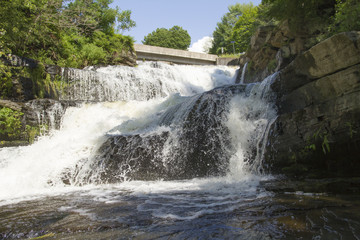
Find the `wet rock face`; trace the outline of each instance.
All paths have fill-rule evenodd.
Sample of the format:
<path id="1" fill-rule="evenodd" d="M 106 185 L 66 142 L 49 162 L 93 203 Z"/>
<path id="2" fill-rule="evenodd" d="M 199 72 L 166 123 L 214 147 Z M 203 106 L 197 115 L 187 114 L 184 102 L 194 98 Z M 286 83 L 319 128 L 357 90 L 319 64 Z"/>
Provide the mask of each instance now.
<path id="1" fill-rule="evenodd" d="M 299 54 L 307 48 L 306 45 L 310 38 L 309 34 L 297 33 L 290 31 L 288 22 L 284 22 L 279 26 L 263 26 L 258 28 L 252 37 L 249 50 L 240 59 L 240 65 L 243 66 L 247 61 L 249 64 L 248 68 L 248 73 L 245 78 L 245 83 L 258 82 L 263 80 L 264 78 L 278 70 L 282 69 L 287 65 Z"/>
<path id="2" fill-rule="evenodd" d="M 138 135 L 110 137 L 102 146 L 99 150 L 99 154 L 95 158 L 95 162 L 92 168 L 92 172 L 87 176 L 88 178 L 86 181 L 101 183 L 114 183 L 123 181 L 128 179 L 145 180 L 153 180 L 165 178 L 167 170 L 165 165 L 162 161 L 162 149 L 163 149 L 169 134 L 168 132 L 162 132 L 164 133 L 145 136 Z"/>
<path id="3" fill-rule="evenodd" d="M 251 39 L 250 47 L 245 54 L 240 57 L 240 64 L 242 68 L 247 61 L 249 63 L 248 72 L 245 78 L 245 83 L 248 83 L 261 81 L 267 76 L 275 72 L 283 69 L 298 56 L 309 57 L 309 55 L 303 55 L 304 51 L 308 50 L 319 42 L 319 36 L 328 34 L 326 22 L 303 26 L 299 29 L 295 30 L 290 27 L 291 24 L 287 21 L 285 21 L 276 26 L 263 26 L 258 28 Z M 332 49 L 340 49 L 340 46 L 331 46 L 331 44 L 336 44 L 340 43 L 344 50 L 344 54 L 347 54 L 349 39 L 344 38 L 339 34 L 336 41 L 335 39 L 328 41 L 328 46 L 325 42 L 321 43 L 323 47 L 315 49 L 314 51 L 320 50 L 322 52 L 313 53 L 319 56 L 318 60 L 319 60 L 318 64 L 325 66 L 329 66 L 326 62 L 326 55 L 336 56 L 331 53 Z M 305 68 L 313 63 L 310 61 L 304 64 Z M 342 66 L 340 62 L 338 66 Z"/>
<path id="4" fill-rule="evenodd" d="M 76 182 L 86 182 L 109 183 L 122 181 L 126 179 L 139 180 L 154 180 L 163 179 L 167 180 L 224 175 L 228 170 L 229 159 L 232 152 L 228 129 L 224 124 L 228 109 L 228 103 L 233 95 L 245 90 L 245 85 L 234 85 L 220 88 L 189 98 L 184 102 L 169 109 L 159 117 L 158 124 L 168 130 L 144 134 L 133 134 L 110 136 L 100 148 L 95 158 L 90 160 L 91 164 L 90 172 L 84 172 L 86 164 L 78 167 L 78 174 L 74 177 Z"/>
<path id="5" fill-rule="evenodd" d="M 20 119 L 21 123 L 20 133 L 13 136 L 1 135 L 0 140 L 4 142 L 0 146 L 1 147 L 5 147 L 23 145 L 27 145 L 31 143 L 29 136 L 29 127 L 37 131 L 34 137 L 38 136 L 40 134 L 44 134 L 53 129 L 59 129 L 61 120 L 65 112 L 68 107 L 73 107 L 77 105 L 77 103 L 72 101 L 59 101 L 51 99 L 35 99 L 25 103 L 19 102 L 14 102 L 7 100 L 0 100 L 0 108 L 6 107 L 18 112 L 22 115 Z"/>
<path id="6" fill-rule="evenodd" d="M 23 108 L 25 125 L 36 126 L 42 125 L 46 125 L 49 129 L 59 129 L 60 125 L 61 119 L 65 113 L 66 109 L 69 107 L 74 107 L 78 104 L 73 101 L 59 101 L 51 99 L 35 99 L 25 103 Z"/>
<path id="7" fill-rule="evenodd" d="M 360 58 L 360 32 L 350 32 L 336 35 L 320 43 L 299 56 L 279 74 L 277 80 L 273 83 L 272 88 L 278 95 L 277 104 L 279 111 L 279 116 L 273 127 L 267 154 L 267 161 L 269 170 L 278 173 L 285 173 L 289 175 L 320 177 L 325 176 L 358 176 L 360 171 Z"/>

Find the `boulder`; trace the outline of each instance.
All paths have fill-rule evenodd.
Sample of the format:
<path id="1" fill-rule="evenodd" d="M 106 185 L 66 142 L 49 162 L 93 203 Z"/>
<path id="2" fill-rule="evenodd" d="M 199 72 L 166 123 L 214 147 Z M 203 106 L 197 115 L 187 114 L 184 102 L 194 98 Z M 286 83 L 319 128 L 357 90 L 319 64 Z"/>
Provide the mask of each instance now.
<path id="1" fill-rule="evenodd" d="M 183 102 L 170 108 L 161 114 L 151 126 L 160 126 L 164 130 L 150 133 L 130 133 L 118 135 L 110 135 L 98 151 L 95 157 L 79 165 L 75 175 L 71 176 L 73 182 L 83 182 L 112 183 L 130 179 L 135 180 L 161 180 L 188 179 L 198 177 L 221 176 L 226 174 L 228 170 L 229 159 L 233 152 L 228 128 L 224 124 L 224 119 L 227 115 L 227 104 L 235 95 L 245 91 L 246 85 L 232 85 L 219 88 L 188 98 Z"/>

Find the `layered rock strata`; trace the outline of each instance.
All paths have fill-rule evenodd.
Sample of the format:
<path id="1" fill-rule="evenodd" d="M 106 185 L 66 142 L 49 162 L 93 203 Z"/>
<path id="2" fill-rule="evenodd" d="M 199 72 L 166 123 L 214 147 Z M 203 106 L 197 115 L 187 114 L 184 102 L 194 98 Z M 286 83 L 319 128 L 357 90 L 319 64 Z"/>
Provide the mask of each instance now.
<path id="1" fill-rule="evenodd" d="M 283 173 L 293 176 L 321 177 L 326 176 L 353 176 L 358 175 L 360 168 L 360 32 L 348 32 L 336 35 L 316 45 L 299 56 L 280 72 L 277 79 L 273 83 L 271 87 L 277 94 L 277 104 L 279 111 L 279 116 L 272 128 L 267 151 L 267 166 L 270 172 Z"/>

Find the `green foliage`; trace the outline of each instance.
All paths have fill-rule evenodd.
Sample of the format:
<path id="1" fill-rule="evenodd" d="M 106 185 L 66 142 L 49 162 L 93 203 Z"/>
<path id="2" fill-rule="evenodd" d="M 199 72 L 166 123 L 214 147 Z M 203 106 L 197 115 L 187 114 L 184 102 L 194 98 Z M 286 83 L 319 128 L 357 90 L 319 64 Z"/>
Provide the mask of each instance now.
<path id="1" fill-rule="evenodd" d="M 213 33 L 213 44 L 210 50 L 210 53 L 215 54 L 234 54 L 234 49 L 236 53 L 244 52 L 248 48 L 250 41 L 251 37 L 259 25 L 263 24 L 262 16 L 259 15 L 259 7 L 254 6 L 252 3 L 248 4 L 241 4 L 237 3 L 228 7 L 229 12 L 222 17 L 221 22 L 218 22 L 216 29 Z"/>
<path id="2" fill-rule="evenodd" d="M 260 26 L 260 22 L 258 19 L 258 8 L 252 5 L 253 4 L 249 4 L 247 5 L 243 5 L 242 12 L 232 30 L 232 34 L 231 35 L 230 40 L 235 42 L 234 47 L 235 45 L 235 51 L 238 52 L 242 52 L 246 51 L 250 43 L 251 36 L 253 35 L 256 29 Z"/>
<path id="3" fill-rule="evenodd" d="M 114 9 L 109 8 L 110 0 L 14 0 L 10 1 L 4 0 L 0 0 L 0 13 L 2 17 L 0 19 L 0 27 L 3 38 L 4 47 L 8 48 L 13 54 L 33 58 L 47 64 L 56 64 L 61 66 L 78 67 L 82 67 L 91 64 L 107 63 L 107 59 L 114 60 L 113 56 L 124 53 L 130 49 L 124 42 L 133 44 L 133 39 L 121 35 L 116 33 L 116 24 L 119 30 L 124 31 L 129 29 L 135 26 L 135 22 L 131 18 L 131 10 L 121 11 L 118 8 Z M 110 46 L 106 50 L 98 40 L 98 44 L 93 43 L 98 37 L 98 31 L 106 36 L 110 42 L 115 41 L 106 45 Z M 107 58 L 108 54 L 113 57 Z"/>
<path id="4" fill-rule="evenodd" d="M 27 138 L 27 139 L 29 143 L 33 143 L 37 135 L 39 135 L 39 129 L 38 127 L 34 127 L 32 126 L 26 125 L 25 131 Z"/>
<path id="5" fill-rule="evenodd" d="M 360 2 L 357 0 L 336 0 L 336 11 L 333 24 L 330 27 L 330 31 L 334 33 L 342 32 L 347 31 L 360 31 Z"/>
<path id="6" fill-rule="evenodd" d="M 234 5 L 230 5 L 228 8 L 228 12 L 221 18 L 221 22 L 218 22 L 217 25 L 216 29 L 213 33 L 213 44 L 209 51 L 209 53 L 214 54 L 222 54 L 222 50 L 221 49 L 223 48 L 225 54 L 229 54 L 233 53 L 233 46 L 231 42 L 232 31 L 237 21 L 239 16 L 241 16 L 243 9 L 247 7 L 249 5 L 245 4 L 240 4 L 238 3 Z"/>
<path id="7" fill-rule="evenodd" d="M 328 134 L 326 130 L 323 130 L 323 126 L 322 126 L 313 134 L 312 138 L 307 139 L 308 146 L 305 146 L 305 150 L 309 150 L 316 151 L 317 147 L 316 148 L 316 144 L 321 145 L 321 148 L 324 154 L 330 153 L 330 147 L 328 138 Z"/>
<path id="8" fill-rule="evenodd" d="M 5 65 L 2 59 L 1 58 L 1 52 L 0 54 L 0 99 L 5 97 L 5 98 L 10 96 L 12 92 L 12 88 L 13 88 L 11 68 L 9 66 Z"/>
<path id="9" fill-rule="evenodd" d="M 134 41 L 132 37 L 122 35 L 118 34 L 106 34 L 101 31 L 95 31 L 90 39 L 88 38 L 74 34 L 66 35 L 67 34 L 62 35 L 62 39 L 61 39 L 63 46 L 62 56 L 62 60 L 58 62 L 58 66 L 70 66 L 74 67 L 79 68 L 90 65 L 104 64 L 108 64 L 115 65 L 121 63 L 123 54 L 125 52 L 134 51 L 133 45 Z"/>
<path id="10" fill-rule="evenodd" d="M 21 116 L 24 114 L 6 107 L 4 107 L 0 109 L 0 134 L 10 137 L 16 136 L 20 134 L 21 124 Z"/>
<path id="11" fill-rule="evenodd" d="M 191 42 L 191 38 L 187 31 L 182 28 L 183 27 L 177 26 L 175 26 L 169 29 L 161 28 L 157 28 L 156 30 L 144 37 L 143 44 L 147 45 L 163 47 L 176 49 L 187 50 L 189 47 Z"/>
<path id="12" fill-rule="evenodd" d="M 272 18 L 281 21 L 287 20 L 292 30 L 295 31 L 303 30 L 304 28 L 319 25 L 326 24 L 330 24 L 330 18 L 334 12 L 335 0 L 262 0 L 263 12 L 264 15 L 271 19 Z"/>
<path id="13" fill-rule="evenodd" d="M 349 129 L 349 135 L 352 140 L 353 137 L 355 133 L 356 135 L 357 131 L 354 130 L 353 127 L 353 123 L 349 122 L 346 122 L 346 125 Z"/>
<path id="14" fill-rule="evenodd" d="M 121 31 L 130 30 L 128 29 L 132 28 L 136 26 L 136 24 L 131 18 L 131 11 L 129 10 L 125 10 L 121 12 L 117 15 L 117 20 L 119 24 L 118 25 L 118 30 Z"/>
<path id="15" fill-rule="evenodd" d="M 46 76 L 45 70 L 45 66 L 41 63 L 39 63 L 36 68 L 31 68 L 28 70 L 33 84 L 33 94 L 38 98 L 44 98 L 45 94 L 45 83 L 44 79 Z"/>
<path id="16" fill-rule="evenodd" d="M 5 54 L 10 52 L 10 50 L 6 48 L 3 39 L 3 35 L 5 34 L 5 30 L 1 29 L 0 30 L 0 99 L 5 97 L 9 97 L 11 94 L 13 85 L 12 80 L 12 76 L 11 69 L 10 67 L 6 65 L 4 61 L 8 59 L 8 56 Z"/>
<path id="17" fill-rule="evenodd" d="M 81 50 L 81 54 L 85 60 L 92 63 L 90 64 L 93 65 L 94 65 L 105 62 L 106 53 L 103 48 L 99 47 L 94 44 L 90 43 L 86 43 L 88 44 L 83 45 Z M 88 65 L 87 62 L 83 63 L 86 65 Z"/>
<path id="18" fill-rule="evenodd" d="M 213 45 L 210 50 L 210 53 L 219 55 L 224 53 L 226 54 L 233 53 L 233 46 L 236 53 L 246 51 L 249 45 L 251 37 L 259 26 L 270 25 L 276 25 L 283 22 L 287 22 L 292 32 L 303 37 L 316 37 L 317 41 L 329 37 L 329 29 L 331 34 L 346 31 L 360 30 L 360 2 L 357 0 L 262 0 L 262 3 L 257 7 L 250 4 L 236 4 L 228 7 L 228 11 L 221 19 L 213 33 Z"/>
<path id="19" fill-rule="evenodd" d="M 330 147 L 327 135 L 326 133 L 324 136 L 323 134 L 322 149 L 324 154 L 329 153 L 330 153 Z"/>
<path id="20" fill-rule="evenodd" d="M 6 139 L 7 138 L 19 140 L 23 141 L 24 140 L 29 143 L 33 143 L 36 137 L 47 132 L 48 130 L 48 125 L 33 126 L 27 125 L 23 127 L 21 120 L 23 113 L 18 111 L 16 111 L 6 107 L 2 107 L 0 110 L 0 135 Z"/>

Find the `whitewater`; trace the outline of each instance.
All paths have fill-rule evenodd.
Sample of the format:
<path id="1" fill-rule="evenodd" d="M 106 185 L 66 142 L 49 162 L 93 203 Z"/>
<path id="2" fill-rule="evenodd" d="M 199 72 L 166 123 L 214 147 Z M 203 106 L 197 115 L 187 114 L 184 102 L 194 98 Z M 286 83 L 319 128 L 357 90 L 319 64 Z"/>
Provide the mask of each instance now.
<path id="1" fill-rule="evenodd" d="M 46 236 L 64 239 L 140 239 L 229 238 L 264 239 L 281 238 L 287 236 L 277 222 L 283 218 L 291 222 L 289 211 L 295 206 L 286 206 L 284 199 L 307 197 L 318 204 L 320 195 L 296 193 L 281 196 L 282 205 L 278 205 L 275 193 L 267 190 L 264 184 L 274 181 L 274 177 L 265 174 L 263 159 L 269 128 L 276 118 L 276 110 L 271 101 L 272 95 L 269 85 L 275 75 L 255 84 L 235 84 L 235 68 L 220 66 L 194 66 L 170 65 L 165 63 L 145 62 L 133 68 L 123 66 L 91 67 L 83 70 L 69 69 L 63 73 L 67 88 L 60 100 L 74 101 L 77 105 L 63 109 L 54 108 L 54 114 L 64 113 L 61 119 L 59 128 L 53 127 L 48 134 L 42 135 L 30 146 L 0 148 L 0 237 L 6 239 L 31 238 Z M 196 152 L 199 146 L 204 146 L 198 156 L 206 156 L 217 164 L 215 168 L 201 159 L 184 159 L 190 163 L 196 160 L 209 169 L 222 168 L 219 172 L 209 171 L 197 178 L 195 167 L 186 165 L 195 177 L 187 178 L 176 173 L 182 171 L 182 159 Z M 145 165 L 160 167 L 152 172 L 145 168 L 149 180 L 143 180 L 136 161 L 145 161 Z M 206 133 L 205 141 L 193 142 L 199 128 Z M 112 164 L 113 156 L 125 162 L 113 165 L 104 165 L 108 162 Z M 115 152 L 122 148 L 122 144 L 129 144 L 125 152 Z M 317 219 L 318 215 L 314 213 L 307 219 Z M 277 216 L 277 220 L 268 220 L 269 216 Z M 142 157 L 143 153 L 155 158 Z M 329 218 L 330 213 L 322 213 Z M 144 151 L 136 155 L 135 151 Z"/>
<path id="2" fill-rule="evenodd" d="M 0 204 L 6 204 L 14 200 L 28 199 L 32 197 L 38 197 L 44 194 L 53 194 L 99 186 L 83 183 L 63 184 L 62 177 L 64 171 L 69 172 L 73 171 L 79 162 L 90 158 L 110 134 L 128 134 L 135 131 L 160 132 L 168 127 L 158 125 L 148 126 L 158 114 L 181 102 L 189 96 L 195 95 L 221 86 L 234 84 L 235 68 L 221 67 L 174 66 L 158 63 L 142 63 L 137 68 L 119 67 L 114 66 L 101 68 L 94 70 L 90 68 L 85 71 L 75 70 L 73 79 L 80 79 L 78 93 L 73 95 L 72 100 L 86 100 L 87 102 L 75 107 L 68 108 L 62 118 L 60 129 L 52 129 L 48 135 L 40 137 L 35 143 L 29 146 L 1 149 L 0 166 L 0 174 L 2 178 L 0 185 Z M 246 142 L 251 139 L 256 125 L 267 119 L 259 119 L 253 123 L 243 120 L 245 113 L 241 113 L 241 106 L 248 109 L 256 107 L 268 108 L 267 104 L 257 105 L 253 104 L 249 98 L 249 104 L 241 97 L 235 97 L 231 103 L 231 109 L 227 123 L 237 150 L 231 161 L 231 170 L 225 178 L 188 180 L 187 184 L 175 182 L 165 182 L 168 189 L 198 188 L 199 184 L 210 181 L 230 183 L 237 180 L 250 179 L 255 182 L 256 177 L 243 171 L 242 152 L 246 150 Z M 144 185 L 148 188 L 149 183 L 130 182 L 118 183 L 117 187 L 122 186 L 128 186 L 130 191 L 144 191 L 141 186 Z M 152 92 L 156 84 L 160 93 L 154 94 L 154 98 L 145 100 L 147 94 L 145 90 Z M 152 183 L 154 190 L 158 184 L 160 190 L 165 183 L 160 180 Z M 95 95 L 102 96 L 96 104 L 91 102 Z M 97 85 L 92 86 L 89 79 L 98 81 Z M 115 128 L 126 122 L 126 126 L 119 130 Z M 120 97 L 118 92 L 128 91 Z M 134 80 L 143 81 L 139 83 L 135 82 L 129 83 Z M 138 91 L 138 95 L 133 92 Z"/>

